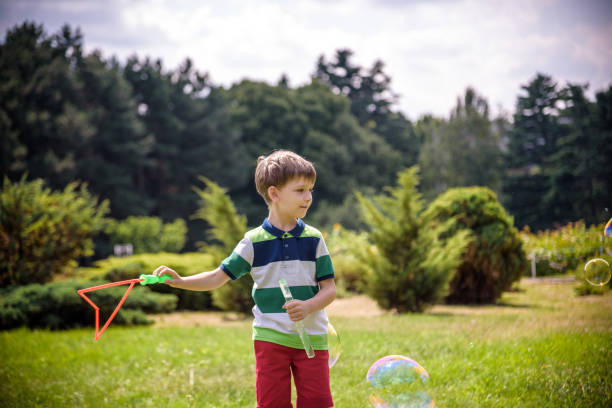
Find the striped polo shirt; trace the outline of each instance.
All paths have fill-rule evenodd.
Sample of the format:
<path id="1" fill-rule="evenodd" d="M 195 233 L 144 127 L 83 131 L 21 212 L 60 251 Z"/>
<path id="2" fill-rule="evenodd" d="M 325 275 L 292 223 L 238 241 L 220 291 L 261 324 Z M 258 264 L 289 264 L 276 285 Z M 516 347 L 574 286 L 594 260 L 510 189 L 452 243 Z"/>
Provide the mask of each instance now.
<path id="1" fill-rule="evenodd" d="M 314 297 L 319 290 L 318 282 L 327 279 L 334 278 L 334 271 L 330 256 L 321 232 L 298 219 L 296 227 L 292 231 L 285 232 L 273 226 L 266 217 L 261 226 L 247 232 L 229 257 L 222 262 L 221 268 L 233 281 L 250 272 L 254 282 L 252 296 L 255 302 L 253 309 L 254 318 L 253 325 L 253 339 L 267 341 L 294 348 L 304 348 L 293 323 L 283 307 L 285 300 L 278 283 L 280 279 L 286 279 L 294 299 L 305 300 Z M 308 315 L 303 322 L 314 349 L 327 350 L 327 328 L 328 320 L 324 310 L 319 310 Z"/>

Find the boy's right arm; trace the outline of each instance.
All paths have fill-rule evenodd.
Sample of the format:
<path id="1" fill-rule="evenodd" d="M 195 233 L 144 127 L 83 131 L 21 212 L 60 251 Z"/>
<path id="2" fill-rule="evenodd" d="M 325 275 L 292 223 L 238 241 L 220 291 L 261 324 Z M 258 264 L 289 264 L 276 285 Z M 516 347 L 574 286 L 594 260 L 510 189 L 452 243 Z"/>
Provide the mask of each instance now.
<path id="1" fill-rule="evenodd" d="M 157 268 L 153 273 L 154 276 L 170 275 L 173 279 L 166 280 L 165 283 L 172 287 L 197 291 L 207 291 L 215 289 L 225 284 L 230 278 L 220 267 L 210 272 L 204 272 L 183 278 L 173 270 L 163 265 Z"/>

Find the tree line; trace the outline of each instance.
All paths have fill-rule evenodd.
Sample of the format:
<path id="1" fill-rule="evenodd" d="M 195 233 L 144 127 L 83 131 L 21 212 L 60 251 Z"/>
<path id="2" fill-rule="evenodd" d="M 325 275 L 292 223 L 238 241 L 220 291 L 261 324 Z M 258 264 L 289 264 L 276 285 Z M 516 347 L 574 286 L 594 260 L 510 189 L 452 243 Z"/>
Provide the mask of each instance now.
<path id="1" fill-rule="evenodd" d="M 528 225 L 535 231 L 583 218 L 587 223 L 602 223 L 612 202 L 612 171 L 606 160 L 612 155 L 612 87 L 596 93 L 595 101 L 585 95 L 588 84 L 559 84 L 550 76 L 538 73 L 520 89 L 513 117 L 492 117 L 486 98 L 470 87 L 461 95 L 448 118 L 425 115 L 413 121 L 394 108 L 398 98 L 380 60 L 368 68 L 354 64 L 352 51 L 340 48 L 330 60 L 323 55 L 316 62 L 310 83 L 293 88 L 285 75 L 275 84 L 243 80 L 228 87 L 216 85 L 188 59 L 173 71 L 165 68 L 161 60 L 132 56 L 124 64 L 97 51 L 83 52 L 83 34 L 67 25 L 55 34 L 47 34 L 42 25 L 27 22 L 9 29 L 0 48 L 0 121 L 2 174 L 12 180 L 42 178 L 52 189 L 62 189 L 73 180 L 85 181 L 90 191 L 110 202 L 110 216 L 116 219 L 153 214 L 168 222 L 181 217 L 189 223 L 188 250 L 205 237 L 206 223 L 195 216 L 200 199 L 193 189 L 202 186 L 201 175 L 226 188 L 240 213 L 246 215 L 249 225 L 257 225 L 267 212 L 251 181 L 257 157 L 280 147 L 294 150 L 313 161 L 318 171 L 315 205 L 308 216 L 312 223 L 325 226 L 338 222 L 349 228 L 362 228 L 354 192 L 375 193 L 392 184 L 401 169 L 419 164 L 422 195 L 428 202 L 451 187 L 478 185 L 494 189 L 519 228 Z"/>

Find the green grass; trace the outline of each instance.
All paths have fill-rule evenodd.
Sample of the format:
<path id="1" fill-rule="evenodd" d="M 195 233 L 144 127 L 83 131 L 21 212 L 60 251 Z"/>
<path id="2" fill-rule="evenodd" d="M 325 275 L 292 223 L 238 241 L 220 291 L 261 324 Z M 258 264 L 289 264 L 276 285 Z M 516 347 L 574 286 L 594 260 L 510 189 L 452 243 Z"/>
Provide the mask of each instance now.
<path id="1" fill-rule="evenodd" d="M 422 315 L 388 315 L 373 317 L 334 317 L 333 322 L 342 339 L 343 354 L 331 373 L 331 384 L 336 407 L 368 407 L 369 390 L 364 379 L 369 366 L 380 357 L 390 354 L 406 355 L 421 363 L 432 376 L 427 389 L 438 407 L 604 407 L 612 405 L 612 295 L 580 297 L 574 296 L 572 283 L 548 284 L 523 280 L 520 291 L 506 294 L 498 305 L 485 307 L 437 306 Z M 0 407 L 255 407 L 254 366 L 249 320 L 190 327 L 110 327 L 98 342 L 93 342 L 93 328 L 60 332 L 17 330 L 0 333 Z"/>

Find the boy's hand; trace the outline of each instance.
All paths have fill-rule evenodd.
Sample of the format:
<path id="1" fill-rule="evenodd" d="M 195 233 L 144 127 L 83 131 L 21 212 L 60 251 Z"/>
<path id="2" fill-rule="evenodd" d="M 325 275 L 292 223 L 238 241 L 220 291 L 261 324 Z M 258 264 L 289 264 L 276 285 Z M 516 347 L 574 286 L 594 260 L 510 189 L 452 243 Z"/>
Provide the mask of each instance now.
<path id="1" fill-rule="evenodd" d="M 295 321 L 299 321 L 304 319 L 311 312 L 308 303 L 304 301 L 300 300 L 293 300 L 286 302 L 282 307 L 287 310 L 290 320 Z"/>
<path id="2" fill-rule="evenodd" d="M 176 283 L 177 284 L 182 281 L 182 278 L 173 270 L 167 267 L 168 266 L 160 265 L 153 273 L 153 275 L 158 276 L 167 275 L 171 275 L 172 279 L 165 280 L 163 283 L 167 284 L 173 287 Z"/>

